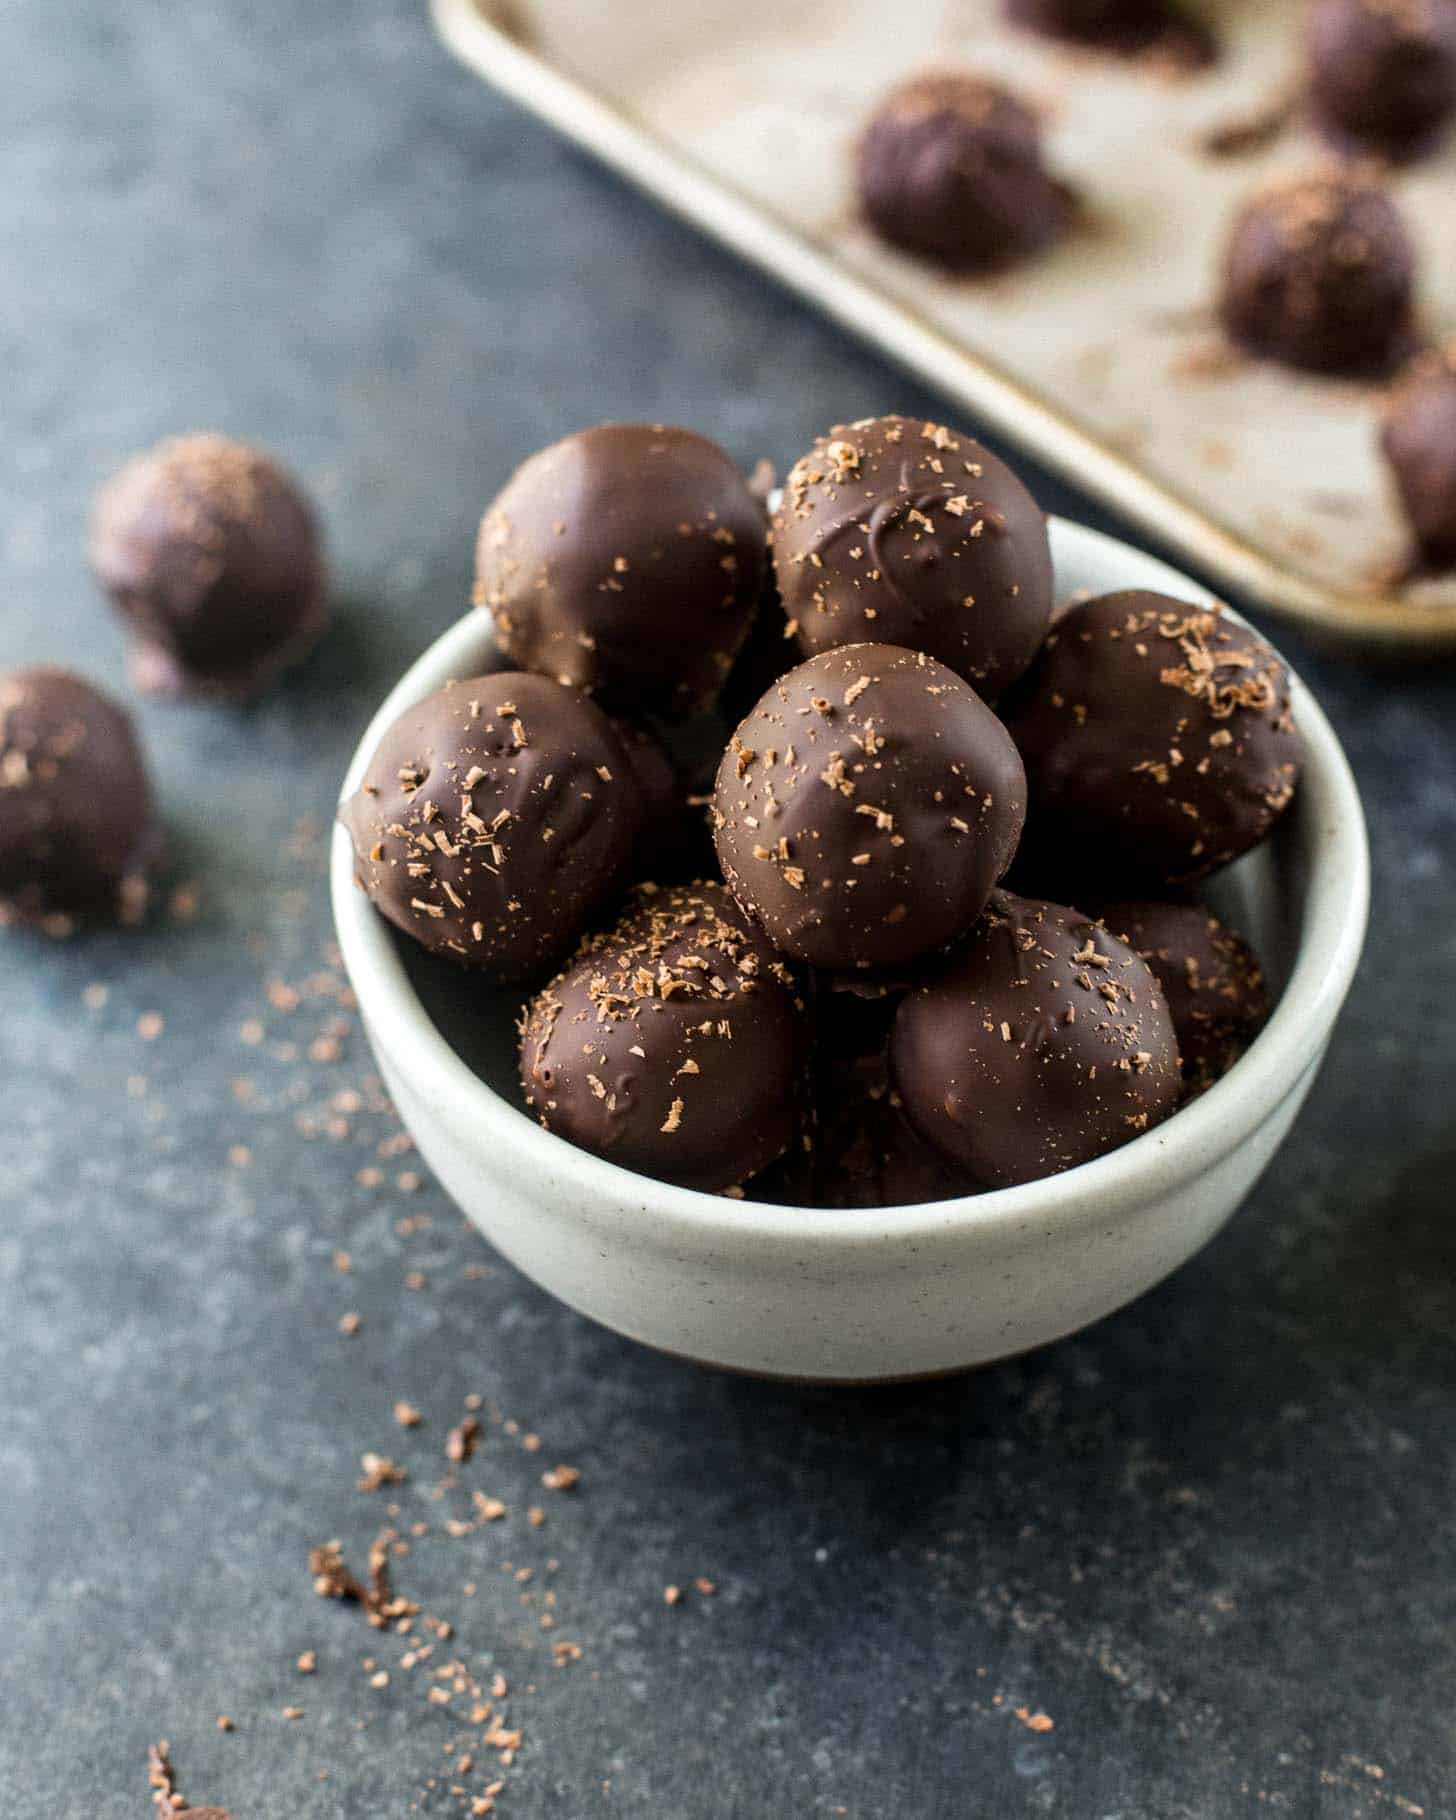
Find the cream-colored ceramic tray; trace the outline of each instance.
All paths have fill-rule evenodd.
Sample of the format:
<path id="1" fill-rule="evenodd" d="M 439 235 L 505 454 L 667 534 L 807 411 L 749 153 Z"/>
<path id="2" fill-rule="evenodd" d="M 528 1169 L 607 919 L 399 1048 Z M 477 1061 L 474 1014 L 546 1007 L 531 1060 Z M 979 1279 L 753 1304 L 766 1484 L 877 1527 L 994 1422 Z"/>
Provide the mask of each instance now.
<path id="1" fill-rule="evenodd" d="M 1202 146 L 1209 131 L 1250 115 L 1291 81 L 1297 10 L 1291 0 L 1213 0 L 1226 53 L 1212 73 L 1180 82 L 1048 45 L 1004 27 L 997 0 L 655 0 L 432 0 L 439 31 L 464 62 L 678 211 L 742 253 L 1240 596 L 1328 637 L 1413 656 L 1456 647 L 1456 576 L 1392 588 L 1407 541 L 1376 446 L 1378 396 L 1371 388 L 1301 377 L 1226 354 L 1209 309 L 1224 226 L 1239 199 L 1268 175 L 1317 163 L 1322 149 L 1297 123 L 1255 155 L 1215 160 Z M 960 66 L 1007 80 L 1046 112 L 1049 156 L 1084 196 L 1084 225 L 1049 257 L 992 281 L 952 280 L 878 245 L 857 220 L 849 180 L 851 142 L 870 108 L 902 76 Z M 1432 335 L 1456 333 L 1456 146 L 1394 179 L 1423 255 L 1422 311 Z"/>

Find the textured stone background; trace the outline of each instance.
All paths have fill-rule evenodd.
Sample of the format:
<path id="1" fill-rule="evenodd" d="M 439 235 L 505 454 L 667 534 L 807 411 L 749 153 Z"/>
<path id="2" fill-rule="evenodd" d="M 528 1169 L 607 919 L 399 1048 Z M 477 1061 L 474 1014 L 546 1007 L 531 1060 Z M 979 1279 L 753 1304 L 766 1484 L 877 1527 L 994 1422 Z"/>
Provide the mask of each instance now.
<path id="1" fill-rule="evenodd" d="M 458 1728 L 356 1614 L 310 1596 L 305 1551 L 331 1535 L 362 1557 L 383 1507 L 353 1490 L 363 1449 L 389 1451 L 414 1471 L 397 1496 L 405 1524 L 460 1508 L 431 1498 L 445 1432 L 473 1390 L 546 1439 L 535 1456 L 495 1425 L 464 1478 L 507 1502 L 510 1517 L 463 1541 L 432 1534 L 398 1570 L 401 1587 L 458 1626 L 442 1653 L 508 1676 L 525 1741 L 500 1810 L 521 1816 L 1044 1815 L 1080 1820 L 1449 1814 L 1456 1777 L 1452 1136 L 1456 690 L 1449 675 L 1378 676 L 1286 646 L 1324 696 L 1367 790 L 1377 865 L 1375 929 L 1353 1003 L 1302 1123 L 1248 1207 L 1209 1251 L 1133 1309 L 1019 1364 L 932 1388 L 859 1395 L 803 1393 L 714 1377 L 649 1356 L 561 1309 L 495 1259 L 432 1187 L 360 1186 L 388 1117 L 328 1108 L 369 1073 L 357 1032 L 331 1057 L 327 995 L 277 1010 L 264 982 L 304 982 L 327 962 L 322 850 L 294 825 L 327 819 L 343 761 L 367 713 L 408 658 L 462 610 L 476 514 L 517 458 L 572 426 L 611 415 L 679 419 L 782 464 L 834 417 L 937 403 L 486 92 L 434 47 L 418 0 L 7 1 L 0 8 L 6 157 L 0 204 L 2 663 L 59 658 L 121 689 L 121 646 L 85 575 L 82 532 L 92 488 L 126 452 L 173 428 L 212 425 L 260 438 L 296 462 L 325 503 L 340 575 L 339 625 L 308 667 L 252 712 L 141 709 L 184 876 L 200 883 L 199 920 L 59 947 L 4 943 L 0 1073 L 6 1153 L 0 1195 L 0 1814 L 118 1820 L 145 1812 L 144 1746 L 169 1735 L 191 1800 L 228 1803 L 238 1820 L 407 1814 Z M 561 1459 L 583 1471 L 576 1494 L 540 1493 L 539 1469 Z M 719 1590 L 668 1610 L 661 1588 L 702 1574 Z M 403 1395 L 428 1418 L 406 1435 L 389 1413 Z M 373 1649 L 394 1679 L 375 1693 L 359 1663 Z M 553 1668 L 552 1637 L 579 1641 L 583 1660 Z M 295 1115 L 343 1121 L 309 1138 Z"/>

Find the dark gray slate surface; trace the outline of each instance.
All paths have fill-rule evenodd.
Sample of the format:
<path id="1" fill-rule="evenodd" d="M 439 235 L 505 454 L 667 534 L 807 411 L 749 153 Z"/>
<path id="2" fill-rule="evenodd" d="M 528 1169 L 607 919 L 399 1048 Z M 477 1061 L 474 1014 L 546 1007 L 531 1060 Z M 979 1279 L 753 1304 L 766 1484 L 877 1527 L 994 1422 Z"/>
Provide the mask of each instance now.
<path id="1" fill-rule="evenodd" d="M 7 2 L 0 10 L 6 154 L 0 213 L 4 409 L 0 663 L 61 658 L 120 688 L 121 648 L 83 570 L 83 521 L 93 486 L 130 449 L 179 426 L 214 425 L 261 438 L 295 461 L 324 499 L 340 570 L 340 624 L 308 668 L 254 712 L 142 709 L 184 875 L 201 881 L 201 920 L 59 947 L 4 942 L 0 1061 L 6 1155 L 0 1188 L 0 1815 L 118 1820 L 144 1812 L 144 1746 L 169 1735 L 192 1800 L 229 1803 L 237 1820 L 406 1814 L 457 1729 L 406 1672 L 371 1691 L 360 1658 L 397 1659 L 357 1615 L 311 1598 L 305 1551 L 333 1535 L 361 1557 L 381 1512 L 352 1486 L 367 1447 L 410 1463 L 405 1522 L 457 1509 L 430 1498 L 444 1432 L 474 1390 L 546 1438 L 534 1457 L 494 1427 L 466 1481 L 501 1495 L 512 1515 L 474 1538 L 422 1540 L 398 1580 L 459 1628 L 444 1653 L 509 1677 L 525 1742 L 500 1810 L 522 1816 L 1063 1816 L 1086 1820 L 1452 1813 L 1454 1365 L 1452 886 L 1456 700 L 1450 677 L 1368 675 L 1290 648 L 1330 707 L 1369 795 L 1377 869 L 1375 931 L 1351 1009 L 1302 1123 L 1250 1205 L 1207 1253 L 1135 1308 L 1024 1362 L 935 1388 L 831 1396 L 733 1381 L 653 1358 L 561 1309 L 493 1258 L 434 1191 L 357 1185 L 388 1119 L 346 1112 L 347 1136 L 306 1138 L 293 1122 L 369 1072 L 357 1032 L 332 1062 L 277 1053 L 327 1032 L 328 1002 L 275 1011 L 262 988 L 318 969 L 329 937 L 319 852 L 289 848 L 299 816 L 322 819 L 361 721 L 406 660 L 462 609 L 477 511 L 517 458 L 565 429 L 612 414 L 680 419 L 782 463 L 833 417 L 936 402 L 607 178 L 447 63 L 413 0 Z M 559 1670 L 503 1561 L 535 1566 L 583 1660 Z M 559 1458 L 584 1473 L 573 1496 L 540 1493 L 539 1467 Z M 661 1588 L 701 1573 L 720 1589 L 669 1611 Z M 401 1395 L 429 1417 L 410 1435 L 390 1420 Z M 521 1521 L 533 1494 L 551 1507 L 544 1531 Z M 145 1045 L 135 1020 L 155 1009 L 167 1028 Z"/>

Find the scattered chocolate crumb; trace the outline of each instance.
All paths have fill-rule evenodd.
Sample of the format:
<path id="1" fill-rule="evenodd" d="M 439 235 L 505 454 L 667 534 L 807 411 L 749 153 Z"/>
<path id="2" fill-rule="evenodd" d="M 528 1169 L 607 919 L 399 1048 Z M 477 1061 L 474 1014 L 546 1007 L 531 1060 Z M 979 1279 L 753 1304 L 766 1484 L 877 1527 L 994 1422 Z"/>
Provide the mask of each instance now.
<path id="1" fill-rule="evenodd" d="M 475 1416 L 467 1415 L 459 1425 L 449 1431 L 445 1446 L 446 1457 L 453 1465 L 467 1464 L 473 1456 L 481 1433 L 481 1424 Z"/>

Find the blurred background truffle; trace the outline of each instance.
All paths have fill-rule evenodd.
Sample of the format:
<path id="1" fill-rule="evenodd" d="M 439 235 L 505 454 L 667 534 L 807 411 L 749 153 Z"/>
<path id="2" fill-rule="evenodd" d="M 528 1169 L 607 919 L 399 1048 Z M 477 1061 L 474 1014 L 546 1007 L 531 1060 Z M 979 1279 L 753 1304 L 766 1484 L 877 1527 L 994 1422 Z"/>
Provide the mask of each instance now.
<path id="1" fill-rule="evenodd" d="M 147 875 L 160 857 L 161 836 L 145 761 L 129 714 L 78 676 L 57 668 L 37 667 L 0 674 L 0 922 L 35 925 L 52 934 L 67 934 L 76 918 L 95 917 L 136 921 L 145 910 L 148 894 Z"/>
<path id="2" fill-rule="evenodd" d="M 1431 568 L 1456 568 L 1456 348 L 1455 344 L 1443 354 L 1433 353 L 1415 360 L 1388 402 L 1381 443 L 1404 511 L 1416 538 L 1419 564 Z"/>
<path id="3" fill-rule="evenodd" d="M 1293 367 L 1331 374 L 1378 374 L 1386 371 L 1412 347 L 1416 254 L 1399 211 L 1388 193 L 1366 174 L 1332 170 L 1292 181 L 1280 181 L 1259 191 L 1239 210 L 1226 245 L 1218 304 L 1224 325 L 1232 339 L 1253 352 Z"/>
<path id="4" fill-rule="evenodd" d="M 1017 263 L 1044 249 L 1063 232 L 1069 209 L 1069 192 L 1049 174 L 1043 160 L 1039 122 L 1029 108 L 1007 89 L 965 73 L 921 76 L 896 89 L 877 109 L 859 141 L 857 167 L 860 205 L 867 220 L 884 241 L 957 272 L 989 272 Z"/>
<path id="5" fill-rule="evenodd" d="M 323 630 L 329 608 L 327 567 L 317 517 L 301 486 L 269 454 L 219 434 L 199 433 L 172 438 L 133 458 L 100 490 L 93 518 L 89 553 L 95 574 L 132 632 L 132 678 L 142 691 L 165 696 L 247 697 L 263 689 L 283 667 L 306 654 Z"/>
<path id="6" fill-rule="evenodd" d="M 1305 15 L 1305 44 L 1310 98 L 1316 119 L 1332 138 L 1398 161 L 1429 151 L 1456 112 L 1456 0 L 1316 0 Z"/>
<path id="7" fill-rule="evenodd" d="M 1218 44 L 1207 23 L 1174 0 L 1005 0 L 1005 13 L 1016 25 L 1088 48 L 1126 56 L 1152 55 L 1173 68 L 1199 68 L 1214 60 Z"/>

